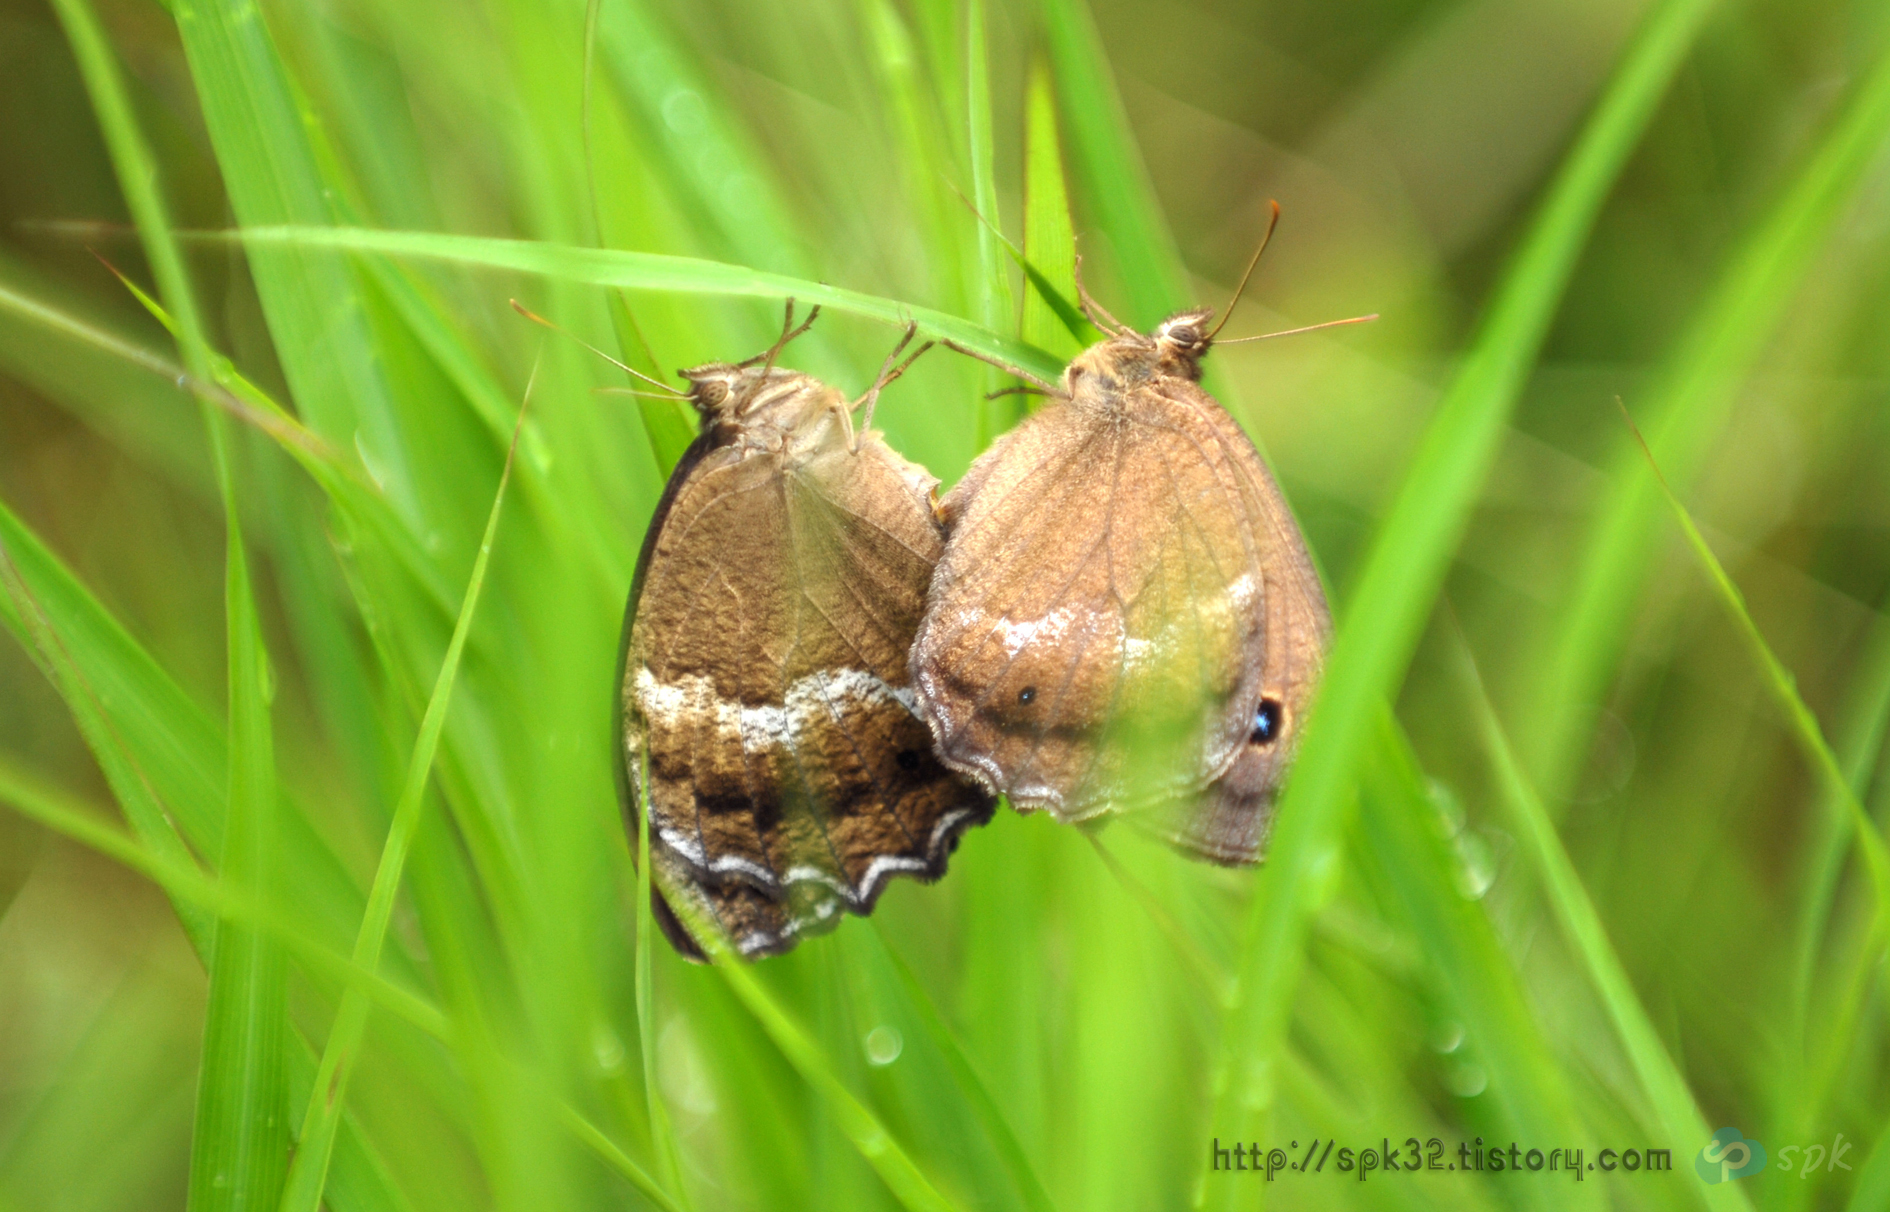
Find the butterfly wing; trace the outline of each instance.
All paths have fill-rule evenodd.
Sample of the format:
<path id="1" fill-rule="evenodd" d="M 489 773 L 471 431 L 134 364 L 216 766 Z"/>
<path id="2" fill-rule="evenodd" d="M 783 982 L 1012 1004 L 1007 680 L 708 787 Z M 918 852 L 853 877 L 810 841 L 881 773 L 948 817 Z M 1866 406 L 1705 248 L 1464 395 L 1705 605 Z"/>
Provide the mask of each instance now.
<path id="1" fill-rule="evenodd" d="M 1286 653 L 1323 625 L 1324 605 L 1292 520 L 1251 443 L 1220 407 L 1189 380 L 1159 377 L 1097 402 L 1082 397 L 1042 409 L 982 458 L 943 504 L 949 535 L 913 652 L 914 681 L 944 762 L 1009 795 L 1021 809 L 1046 808 L 1065 819 L 1081 819 L 1112 808 L 1133 809 L 1173 843 L 1217 862 L 1254 861 L 1261 838 L 1257 820 L 1284 763 L 1249 749 L 1254 711 L 1272 685 L 1285 697 L 1283 718 L 1294 730 L 1311 680 L 1300 686 Z"/>
<path id="2" fill-rule="evenodd" d="M 1213 429 L 1238 486 L 1241 505 L 1257 536 L 1263 607 L 1259 617 L 1263 629 L 1258 684 L 1250 699 L 1233 701 L 1224 726 L 1244 728 L 1246 734 L 1224 771 L 1195 802 L 1169 816 L 1159 827 L 1165 839 L 1183 849 L 1219 864 L 1254 863 L 1263 855 L 1272 826 L 1274 801 L 1297 746 L 1317 684 L 1332 626 L 1326 598 L 1299 528 L 1276 481 L 1246 434 L 1224 409 L 1193 384 L 1176 393 Z M 1264 737 L 1260 712 L 1268 713 Z"/>
<path id="3" fill-rule="evenodd" d="M 787 951 L 801 935 L 834 924 L 840 909 L 869 913 L 890 874 L 938 877 L 961 831 L 990 817 L 990 801 L 940 768 L 911 704 L 904 661 L 940 542 L 927 479 L 870 434 L 853 454 L 824 421 L 812 441 L 771 450 L 738 443 L 703 452 L 688 465 L 645 549 L 626 646 L 622 683 L 625 763 L 631 791 L 637 792 L 638 757 L 648 746 L 651 833 L 659 868 L 748 955 Z M 664 906 L 665 932 L 687 953 L 686 939 Z"/>
<path id="4" fill-rule="evenodd" d="M 986 456 L 945 503 L 949 538 L 914 650 L 915 682 L 946 762 L 1006 792 L 1020 808 L 1045 808 L 1068 820 L 1201 787 L 1233 759 L 1239 731 L 1223 724 L 1229 702 L 1251 696 L 1260 664 L 1258 543 L 1216 432 L 1188 410 L 1154 396 L 1118 410 L 1063 403 L 1041 410 Z"/>

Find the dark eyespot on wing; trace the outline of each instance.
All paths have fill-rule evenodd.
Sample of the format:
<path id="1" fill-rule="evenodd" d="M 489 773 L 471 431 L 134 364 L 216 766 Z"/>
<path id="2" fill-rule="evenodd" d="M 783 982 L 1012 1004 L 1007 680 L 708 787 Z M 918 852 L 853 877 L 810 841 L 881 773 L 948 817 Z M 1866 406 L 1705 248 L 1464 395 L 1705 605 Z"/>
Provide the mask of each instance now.
<path id="1" fill-rule="evenodd" d="M 1277 699 L 1264 698 L 1256 709 L 1249 738 L 1249 744 L 1265 746 L 1277 741 L 1284 727 L 1284 708 Z"/>

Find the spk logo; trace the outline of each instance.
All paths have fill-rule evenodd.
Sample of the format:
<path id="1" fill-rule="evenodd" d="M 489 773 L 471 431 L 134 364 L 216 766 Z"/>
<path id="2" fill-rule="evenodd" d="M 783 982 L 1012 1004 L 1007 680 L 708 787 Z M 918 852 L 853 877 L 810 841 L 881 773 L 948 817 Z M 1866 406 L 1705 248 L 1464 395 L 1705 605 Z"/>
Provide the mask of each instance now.
<path id="1" fill-rule="evenodd" d="M 1763 1145 L 1756 1141 L 1743 1138 L 1741 1131 L 1734 1127 L 1724 1127 L 1715 1132 L 1695 1158 L 1696 1173 L 1707 1183 L 1719 1183 L 1742 1178 L 1759 1171 L 1766 1165 L 1767 1155 Z"/>

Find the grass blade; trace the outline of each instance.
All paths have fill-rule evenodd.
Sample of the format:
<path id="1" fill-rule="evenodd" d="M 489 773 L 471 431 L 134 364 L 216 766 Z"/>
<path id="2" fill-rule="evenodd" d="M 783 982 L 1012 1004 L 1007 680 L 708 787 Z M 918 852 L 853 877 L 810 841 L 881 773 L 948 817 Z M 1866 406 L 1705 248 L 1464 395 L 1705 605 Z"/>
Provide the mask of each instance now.
<path id="1" fill-rule="evenodd" d="M 462 656 L 479 601 L 526 412 L 521 406 L 483 535 L 444 660 L 428 700 L 355 943 L 353 962 L 369 972 L 378 968 L 387 928 L 425 801 L 425 795 Z M 345 993 L 324 1049 L 298 1139 L 297 1151 L 282 1199 L 283 1212 L 314 1212 L 320 1203 L 353 1064 L 356 1060 L 369 1009 L 366 999 L 352 991 Z"/>
<path id="2" fill-rule="evenodd" d="M 1026 106 L 1024 243 L 1019 259 L 1035 290 L 1025 296 L 1019 337 L 1029 344 L 1066 357 L 1072 356 L 1097 335 L 1057 284 L 1074 283 L 1075 236 L 1070 214 L 1053 84 L 1047 65 L 1040 61 L 1032 64 Z"/>
<path id="3" fill-rule="evenodd" d="M 1021 1144 L 983 1080 L 978 1075 L 964 1049 L 924 989 L 917 976 L 889 940 L 883 927 L 876 923 L 875 936 L 927 1032 L 944 1057 L 960 1088 L 1005 1164 L 1031 1212 L 1054 1212 L 1054 1205 Z"/>
<path id="4" fill-rule="evenodd" d="M 849 1090 L 812 1035 L 791 1016 L 728 945 L 714 925 L 704 920 L 687 897 L 670 894 L 667 899 L 722 979 L 796 1071 L 819 1094 L 841 1131 L 908 1212 L 951 1212 L 956 1206 L 944 1198 L 873 1112 Z M 649 809 L 647 798 L 642 807 L 645 818 Z"/>
<path id="5" fill-rule="evenodd" d="M 1437 814 L 1410 746 L 1389 710 L 1380 710 L 1380 749 L 1361 808 L 1363 834 L 1382 881 L 1393 889 L 1467 1039 L 1475 1042 L 1481 1062 L 1489 1069 L 1489 1089 L 1501 1105 L 1501 1121 L 1519 1138 L 1565 1140 L 1580 1127 L 1558 1059 L 1544 1035 L 1516 972 L 1483 906 L 1464 897 L 1452 877 L 1460 862 L 1434 824 Z"/>
<path id="6" fill-rule="evenodd" d="M 1743 597 L 1713 553 L 1685 507 L 1668 484 L 1644 439 L 1630 417 L 1626 418 L 1659 489 L 1742 639 L 1806 760 L 1819 777 L 1826 799 L 1840 805 L 1851 823 L 1874 901 L 1869 925 L 1844 971 L 1838 1023 L 1822 1039 L 1806 1041 L 1812 1073 L 1809 1098 L 1801 1096 L 1786 1130 L 1801 1133 L 1817 1126 L 1839 1081 L 1869 999 L 1867 992 L 1890 944 L 1890 854 L 1877 827 L 1862 806 L 1812 712 L 1799 695 L 1792 674 L 1774 654 L 1746 608 Z"/>
<path id="7" fill-rule="evenodd" d="M 191 1164 L 188 1206 L 192 1209 L 256 1209 L 275 1203 L 288 1166 L 287 1073 L 283 1062 L 287 1028 L 287 958 L 273 939 L 229 921 L 218 921 L 209 956 L 210 990 Z M 227 542 L 225 596 L 230 728 L 228 813 L 219 870 L 238 889 L 259 894 L 274 886 L 279 838 L 268 663 L 244 549 L 227 420 L 207 398 L 201 405 L 223 501 Z M 198 384 L 210 381 L 210 358 L 192 292 L 155 182 L 156 175 L 106 41 L 83 0 L 62 0 L 57 9 L 75 51 L 119 178 L 175 325 L 185 364 Z"/>
<path id="8" fill-rule="evenodd" d="M 1589 981 L 1595 989 L 1624 1048 L 1640 1085 L 1669 1139 L 1681 1142 L 1706 1141 L 1711 1133 L 1692 1092 L 1651 1022 L 1543 803 L 1526 777 L 1498 718 L 1466 646 L 1458 644 L 1465 684 L 1486 756 L 1490 761 L 1512 824 L 1545 888 L 1551 908 L 1565 938 L 1582 960 Z M 1739 1208 L 1747 1205 L 1730 1183 L 1708 1185 L 1703 1193 L 1710 1207 Z M 1678 1171 L 1671 1182 L 1697 1192 L 1691 1178 Z"/>
<path id="9" fill-rule="evenodd" d="M 1647 395 L 1651 450 L 1682 491 L 1693 481 L 1735 402 L 1735 392 L 1766 348 L 1768 337 L 1790 312 L 1801 284 L 1890 133 L 1890 51 L 1885 49 L 1782 197 L 1745 238 Z M 1536 682 L 1530 719 L 1538 721 L 1534 767 L 1551 804 L 1564 792 L 1582 751 L 1579 716 L 1568 708 L 1598 699 L 1617 660 L 1626 621 L 1653 564 L 1661 527 L 1660 492 L 1632 443 L 1620 448 L 1571 590 Z"/>
<path id="10" fill-rule="evenodd" d="M 1163 217 L 1144 164 L 1129 135 L 1131 128 L 1117 92 L 1092 18 L 1082 0 L 1042 0 L 1042 14 L 1072 160 L 1082 199 L 1093 209 L 1093 219 L 1108 239 L 1133 308 L 1111 308 L 1129 323 L 1189 304 L 1189 292 L 1177 247 Z"/>
<path id="11" fill-rule="evenodd" d="M 1063 369 L 1060 361 L 1047 353 L 956 316 L 818 282 L 715 261 L 634 251 L 590 249 L 562 244 L 429 233 L 375 231 L 370 229 L 260 226 L 229 234 L 247 245 L 342 249 L 445 261 L 469 266 L 534 274 L 565 282 L 684 294 L 774 299 L 793 298 L 803 304 L 817 304 L 903 327 L 909 318 L 924 336 L 948 339 L 1053 379 Z"/>
<path id="12" fill-rule="evenodd" d="M 1355 772 L 1371 744 L 1375 715 L 1396 691 L 1522 383 L 1536 355 L 1596 214 L 1692 43 L 1710 0 L 1663 0 L 1638 32 L 1555 179 L 1499 286 L 1463 366 L 1428 425 L 1388 516 L 1377 533 L 1336 637 L 1292 780 L 1283 795 L 1270 859 L 1252 907 L 1239 977 L 1215 1077 L 1215 1127 L 1245 1138 L 1250 1116 L 1270 1103 L 1266 1070 L 1282 1049 L 1308 919 L 1324 894 L 1318 874 L 1334 864 L 1340 825 L 1352 805 Z M 1194 1202 L 1204 1204 L 1209 1190 L 1204 1169 Z"/>
<path id="13" fill-rule="evenodd" d="M 671 1120 L 658 1086 L 652 961 L 653 915 L 651 900 L 651 876 L 647 811 L 636 812 L 636 917 L 635 996 L 642 1076 L 653 1147 L 658 1159 L 659 1175 L 664 1186 L 686 1204 L 688 1192 L 683 1182 L 680 1155 Z"/>
<path id="14" fill-rule="evenodd" d="M 310 129 L 259 9 L 238 0 L 181 0 L 172 8 L 236 220 L 246 225 L 283 222 L 328 223 L 328 187 L 310 145 Z M 255 249 L 249 261 L 265 315 L 298 410 L 330 442 L 357 442 L 399 509 L 411 519 L 420 509 L 406 445 L 363 309 L 360 283 L 342 259 L 314 249 Z"/>
<path id="15" fill-rule="evenodd" d="M 19 769 L 0 754 L 0 800 L 11 804 L 31 819 L 152 879 L 175 899 L 221 921 L 236 922 L 274 937 L 315 969 L 342 977 L 345 988 L 444 1042 L 452 1038 L 452 1025 L 438 1008 L 300 930 L 293 919 L 274 906 L 205 875 L 192 864 L 168 858 L 99 821 L 99 816 Z M 349 1117 L 343 1115 L 327 1197 L 336 1208 L 406 1206 L 391 1190 Z M 566 1103 L 557 1104 L 560 1123 L 661 1207 L 676 1212 L 679 1207 L 596 1125 Z M 292 1084 L 311 1090 L 315 1087 L 316 1060 L 298 1039 L 288 1058 Z M 343 1199 L 336 1194 L 344 1184 L 349 1194 Z"/>
<path id="16" fill-rule="evenodd" d="M 965 51 L 968 143 L 972 177 L 972 197 L 977 213 L 987 221 L 978 225 L 978 243 L 981 287 L 978 295 L 980 320 L 992 331 L 1005 331 L 1010 325 L 1013 303 L 1009 273 L 998 246 L 998 235 L 988 226 L 1001 223 L 995 180 L 992 106 L 984 0 L 972 0 L 965 6 Z"/>

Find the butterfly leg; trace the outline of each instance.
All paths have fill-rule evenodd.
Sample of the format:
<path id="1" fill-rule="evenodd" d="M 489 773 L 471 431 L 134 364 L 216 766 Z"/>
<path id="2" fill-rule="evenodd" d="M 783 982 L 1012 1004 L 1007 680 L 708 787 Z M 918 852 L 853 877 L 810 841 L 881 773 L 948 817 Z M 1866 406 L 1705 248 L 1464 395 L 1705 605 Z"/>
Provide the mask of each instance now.
<path id="1" fill-rule="evenodd" d="M 1082 275 L 1082 256 L 1079 252 L 1074 255 L 1073 278 L 1081 305 L 1087 318 L 1098 328 L 1112 336 L 1128 335 L 1130 331 L 1087 292 Z"/>
<path id="2" fill-rule="evenodd" d="M 1062 398 L 1064 393 L 1058 389 L 1056 385 L 1033 372 L 1028 371 L 1016 365 L 980 352 L 948 339 L 941 342 L 947 347 L 963 355 L 982 361 L 1016 377 L 1027 380 L 1043 390 L 1044 394 Z"/>
<path id="3" fill-rule="evenodd" d="M 799 327 L 794 327 L 795 299 L 789 296 L 785 304 L 785 316 L 781 335 L 769 349 L 737 364 L 744 368 L 759 362 L 765 362 L 766 368 L 771 369 L 777 357 L 789 343 L 809 330 L 820 312 L 820 306 L 815 304 Z"/>
<path id="4" fill-rule="evenodd" d="M 897 359 L 916 336 L 917 323 L 909 321 L 901 340 L 889 354 L 873 384 L 861 398 L 847 407 L 845 416 L 849 424 L 850 451 L 858 454 L 858 438 L 850 428 L 850 414 L 852 410 L 864 406 L 858 433 L 864 433 L 871 425 L 872 415 L 880 392 L 899 377 L 923 354 L 932 347 L 933 342 L 927 342 L 903 361 L 895 365 Z"/>

